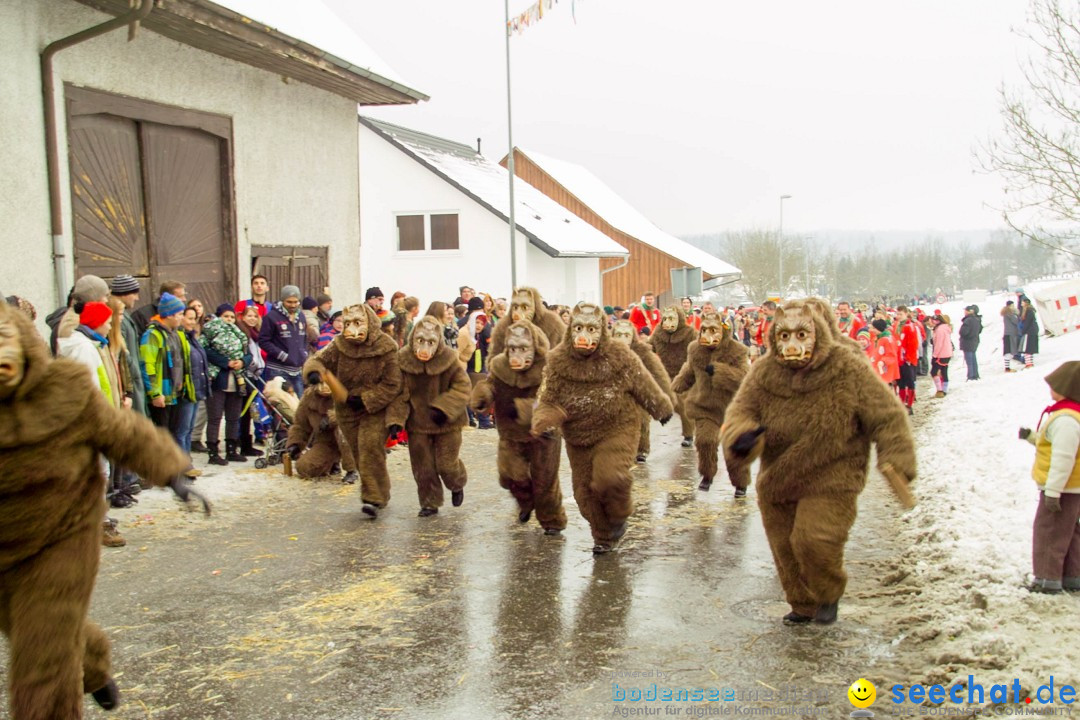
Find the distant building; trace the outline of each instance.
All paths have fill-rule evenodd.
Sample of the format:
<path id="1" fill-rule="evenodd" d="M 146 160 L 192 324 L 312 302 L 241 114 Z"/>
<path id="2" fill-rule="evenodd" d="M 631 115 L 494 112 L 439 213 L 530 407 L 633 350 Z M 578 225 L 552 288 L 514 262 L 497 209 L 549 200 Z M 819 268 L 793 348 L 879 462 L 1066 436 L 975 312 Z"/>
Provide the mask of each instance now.
<path id="1" fill-rule="evenodd" d="M 147 297 L 163 279 L 178 279 L 208 307 L 246 295 L 252 269 L 270 276 L 273 296 L 288 281 L 312 295 L 332 286 L 335 300 L 361 299 L 356 106 L 413 103 L 427 96 L 406 86 L 319 0 L 171 0 L 154 4 L 130 41 L 127 24 L 57 52 L 52 73 L 57 114 L 55 182 L 59 190 L 55 253 L 48 186 L 41 53 L 47 45 L 130 12 L 129 0 L 0 0 L 0 59 L 4 68 L 4 98 L 0 105 L 0 124 L 5 128 L 4 169 L 0 184 L 5 203 L 5 261 L 0 264 L 0 289 L 26 297 L 45 311 L 62 302 L 75 276 L 91 272 L 107 278 L 127 272 L 140 279 Z"/>
<path id="2" fill-rule="evenodd" d="M 365 117 L 360 117 L 361 277 L 363 286 L 378 285 L 388 295 L 398 289 L 421 298 L 423 308 L 432 300 L 453 301 L 461 284 L 508 298 L 512 288 L 509 218 L 509 173 L 470 146 Z M 627 257 L 626 249 L 520 179 L 515 185 L 516 263 L 518 284 L 538 287 L 547 303 L 571 305 L 580 300 L 600 302 L 600 263 L 619 262 Z"/>
<path id="3" fill-rule="evenodd" d="M 628 260 L 602 260 L 604 304 L 613 305 L 637 302 L 644 291 L 655 291 L 664 304 L 672 300 L 670 270 L 687 267 L 701 267 L 706 290 L 737 280 L 742 274 L 738 268 L 658 228 L 584 167 L 520 148 L 515 148 L 515 174 L 630 251 Z M 501 165 L 508 164 L 505 157 Z"/>

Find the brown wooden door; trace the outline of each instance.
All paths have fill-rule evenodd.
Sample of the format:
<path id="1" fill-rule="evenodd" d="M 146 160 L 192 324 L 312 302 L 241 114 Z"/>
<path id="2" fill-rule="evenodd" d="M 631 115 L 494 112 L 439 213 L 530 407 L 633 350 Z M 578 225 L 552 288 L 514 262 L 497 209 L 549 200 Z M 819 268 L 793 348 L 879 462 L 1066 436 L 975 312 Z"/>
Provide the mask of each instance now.
<path id="1" fill-rule="evenodd" d="M 224 284 L 225 219 L 223 205 L 221 143 L 218 138 L 198 130 L 152 123 L 141 123 L 143 150 L 143 169 L 147 191 L 147 222 L 154 273 L 154 286 L 167 279 L 185 282 L 188 299 L 199 298 L 208 309 L 233 299 Z"/>
<path id="2" fill-rule="evenodd" d="M 251 250 L 252 256 L 252 274 L 260 274 L 266 276 L 270 286 L 269 298 L 274 302 L 278 299 L 281 288 L 291 284 L 299 287 L 303 296 L 315 297 L 326 290 L 328 285 L 328 248 L 324 246 L 253 246 Z"/>
<path id="3" fill-rule="evenodd" d="M 70 162 L 75 260 L 78 275 L 95 274 L 107 279 L 125 273 L 135 276 L 146 291 L 151 279 L 145 219 L 138 131 L 138 124 L 132 120 L 108 115 L 89 115 L 70 118 Z M 149 300 L 149 291 L 143 297 Z"/>

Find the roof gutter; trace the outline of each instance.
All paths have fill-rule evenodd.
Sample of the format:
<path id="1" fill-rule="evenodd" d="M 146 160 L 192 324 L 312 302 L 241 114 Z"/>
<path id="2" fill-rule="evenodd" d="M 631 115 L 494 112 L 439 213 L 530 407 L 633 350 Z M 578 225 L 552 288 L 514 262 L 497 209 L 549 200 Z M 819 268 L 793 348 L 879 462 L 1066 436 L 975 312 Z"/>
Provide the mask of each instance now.
<path id="1" fill-rule="evenodd" d="M 604 293 L 604 275 L 611 272 L 618 270 L 628 265 L 630 257 L 629 253 L 623 258 L 622 262 L 605 270 L 600 270 L 599 275 L 599 287 L 601 302 L 603 301 Z"/>
<path id="2" fill-rule="evenodd" d="M 41 65 L 49 200 L 50 206 L 55 288 L 57 303 L 63 305 L 67 296 L 66 273 L 66 257 L 63 239 L 63 227 L 59 170 L 59 142 L 57 124 L 53 58 L 60 51 L 90 39 L 100 36 L 125 25 L 129 25 L 129 41 L 133 39 L 139 22 L 145 19 L 153 9 L 155 0 L 142 0 L 139 7 L 105 22 L 53 42 L 46 46 L 41 54 Z"/>

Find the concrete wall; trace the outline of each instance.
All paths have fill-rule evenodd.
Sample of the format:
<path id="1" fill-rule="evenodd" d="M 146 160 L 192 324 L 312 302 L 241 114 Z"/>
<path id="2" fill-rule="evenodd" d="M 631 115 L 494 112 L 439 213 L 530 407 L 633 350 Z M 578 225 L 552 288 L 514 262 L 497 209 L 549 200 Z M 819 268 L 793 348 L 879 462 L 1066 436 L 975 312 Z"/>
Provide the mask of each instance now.
<path id="1" fill-rule="evenodd" d="M 361 278 L 363 287 L 379 286 L 387 298 L 398 289 L 421 300 L 421 311 L 433 300 L 453 301 L 463 284 L 498 297 L 509 297 L 511 289 L 510 260 L 507 223 L 365 126 L 359 125 L 361 220 Z M 571 304 L 588 293 L 594 300 L 598 295 L 598 259 L 561 259 L 549 257 L 519 234 L 517 238 L 518 284 L 537 286 L 548 302 Z M 397 251 L 397 214 L 456 212 L 459 216 L 459 251 Z"/>
<path id="2" fill-rule="evenodd" d="M 55 60 L 60 125 L 64 234 L 69 253 L 67 286 L 72 272 L 70 189 L 62 95 L 64 82 L 233 118 L 234 186 L 238 260 L 238 295 L 246 297 L 251 245 L 328 245 L 330 281 L 337 304 L 359 296 L 359 229 L 356 106 L 352 101 L 219 56 L 211 55 L 142 29 L 130 44 L 123 29 L 60 52 Z M 43 128 L 39 52 L 48 43 L 104 21 L 110 17 L 68 0 L 31 1 L 0 0 L 0 57 L 5 71 L 0 74 L 0 130 L 3 134 L 4 172 L 0 174 L 0 194 L 5 212 L 5 262 L 0 263 L 0 291 L 25 296 L 46 313 L 55 306 Z"/>

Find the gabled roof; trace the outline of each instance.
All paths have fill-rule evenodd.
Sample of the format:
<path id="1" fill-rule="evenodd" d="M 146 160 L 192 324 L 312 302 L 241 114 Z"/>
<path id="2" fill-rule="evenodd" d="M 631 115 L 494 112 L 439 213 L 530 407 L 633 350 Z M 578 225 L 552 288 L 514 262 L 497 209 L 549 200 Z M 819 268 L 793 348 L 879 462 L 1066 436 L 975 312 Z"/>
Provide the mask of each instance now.
<path id="1" fill-rule="evenodd" d="M 738 275 L 742 272 L 736 267 L 660 229 L 618 195 L 602 181 L 582 166 L 556 159 L 517 147 L 516 151 L 530 160 L 567 191 L 614 228 L 692 267 L 700 267 L 705 274 L 712 276 Z"/>
<path id="2" fill-rule="evenodd" d="M 193 47 L 282 75 L 351 99 L 362 105 L 401 104 L 427 100 L 428 96 L 405 85 L 377 54 L 320 0 L 170 0 L 158 3 L 142 24 L 147 29 Z M 130 11 L 129 0 L 77 0 L 83 4 L 114 16 Z"/>
<path id="3" fill-rule="evenodd" d="M 509 174 L 506 169 L 481 155 L 469 146 L 367 117 L 359 117 L 362 124 L 503 220 L 509 223 Z M 515 177 L 515 223 L 518 230 L 534 245 L 550 256 L 559 258 L 610 257 L 626 258 L 629 251 L 521 179 Z"/>

